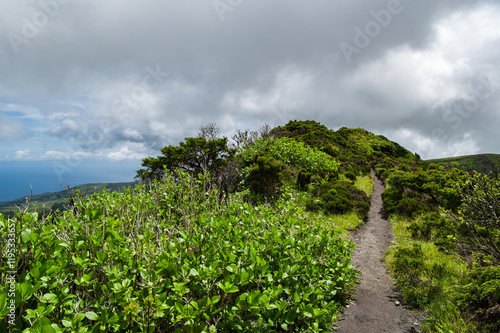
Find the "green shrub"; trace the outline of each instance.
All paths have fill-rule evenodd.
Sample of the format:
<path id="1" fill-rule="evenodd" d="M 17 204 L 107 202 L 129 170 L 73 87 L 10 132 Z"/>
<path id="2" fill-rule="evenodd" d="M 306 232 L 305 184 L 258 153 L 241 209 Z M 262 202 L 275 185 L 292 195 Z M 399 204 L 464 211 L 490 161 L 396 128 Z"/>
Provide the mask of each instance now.
<path id="1" fill-rule="evenodd" d="M 495 266 L 491 267 L 477 267 L 470 272 L 468 281 L 458 289 L 457 299 L 460 308 L 465 312 L 469 314 L 471 320 L 478 326 L 479 332 L 486 332 L 491 333 L 500 331 L 500 266 Z"/>
<path id="2" fill-rule="evenodd" d="M 313 190 L 312 194 L 315 199 L 310 199 L 309 204 L 305 207 L 311 210 L 316 210 L 319 206 L 325 213 L 332 214 L 344 214 L 353 211 L 357 213 L 362 218 L 366 218 L 370 209 L 369 199 L 364 191 L 358 190 L 353 184 L 346 182 L 331 182 L 318 186 Z"/>
<path id="3" fill-rule="evenodd" d="M 296 185 L 297 183 L 297 188 L 300 190 L 306 190 L 308 185 L 311 183 L 312 179 L 312 174 L 308 172 L 300 171 L 299 172 L 297 178 Z"/>
<path id="4" fill-rule="evenodd" d="M 246 146 L 241 157 L 246 163 L 252 162 L 255 156 L 262 154 L 270 156 L 284 164 L 292 166 L 298 170 L 319 174 L 337 174 L 339 163 L 334 160 L 331 156 L 315 148 L 310 147 L 303 143 L 287 137 L 279 138 L 270 138 L 264 139 L 257 139 L 254 144 Z"/>
<path id="5" fill-rule="evenodd" d="M 246 182 L 252 194 L 263 199 L 271 199 L 275 198 L 279 195 L 284 179 L 282 169 L 282 165 L 272 157 L 263 155 L 257 157 L 255 163 L 249 168 L 248 175 L 246 179 Z"/>
<path id="6" fill-rule="evenodd" d="M 352 169 L 350 170 L 346 170 L 348 171 L 344 172 L 344 176 L 348 179 L 354 181 L 357 179 L 358 174 L 354 171 Z"/>
<path id="7" fill-rule="evenodd" d="M 446 271 L 445 266 L 439 263 L 435 263 L 429 264 L 421 245 L 414 243 L 411 247 L 407 247 L 396 249 L 393 254 L 394 259 L 391 266 L 397 283 L 401 288 L 405 299 L 411 306 L 419 308 L 429 304 L 442 293 L 442 286 L 434 281 L 444 277 Z"/>
<path id="8" fill-rule="evenodd" d="M 395 212 L 402 215 L 411 217 L 420 214 L 427 212 L 429 209 L 420 199 L 415 197 L 411 198 L 406 198 L 401 199 L 398 203 L 394 209 L 394 213 Z"/>
<path id="9" fill-rule="evenodd" d="M 311 221 L 304 221 L 303 213 L 294 202 L 279 202 L 273 206 L 252 206 L 242 201 L 241 196 L 230 194 L 225 204 L 221 202 L 216 190 L 204 190 L 202 182 L 180 175 L 152 183 L 148 188 L 139 186 L 122 194 L 105 192 L 76 202 L 77 209 L 39 222 L 37 214 L 21 214 L 12 222 L 0 216 L 0 244 L 7 244 L 9 225 L 14 223 L 17 235 L 16 254 L 18 265 L 16 288 L 16 331 L 53 332 L 272 332 L 280 331 L 301 332 L 320 332 L 329 330 L 339 314 L 356 278 L 356 272 L 349 261 L 353 245 L 341 239 L 337 231 L 326 229 Z M 7 272 L 12 270 L 4 259 L 0 272 L 0 331 L 7 332 Z"/>

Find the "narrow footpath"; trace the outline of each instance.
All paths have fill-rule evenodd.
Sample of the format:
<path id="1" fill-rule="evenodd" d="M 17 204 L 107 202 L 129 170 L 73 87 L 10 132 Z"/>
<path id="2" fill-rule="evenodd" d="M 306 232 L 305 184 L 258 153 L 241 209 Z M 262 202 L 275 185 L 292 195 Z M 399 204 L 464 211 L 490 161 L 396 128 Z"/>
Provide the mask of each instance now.
<path id="1" fill-rule="evenodd" d="M 419 332 L 415 315 L 405 308 L 400 297 L 396 292 L 396 288 L 388 275 L 385 265 L 381 260 L 384 254 L 393 238 L 390 222 L 383 217 L 383 205 L 381 196 L 385 187 L 372 171 L 374 179 L 374 186 L 371 198 L 371 206 L 368 221 L 350 236 L 356 244 L 356 249 L 353 254 L 352 261 L 355 268 L 361 271 L 360 279 L 355 291 L 354 299 L 341 317 L 338 330 L 333 331 L 339 333 L 379 333 L 383 332 L 402 333 Z"/>

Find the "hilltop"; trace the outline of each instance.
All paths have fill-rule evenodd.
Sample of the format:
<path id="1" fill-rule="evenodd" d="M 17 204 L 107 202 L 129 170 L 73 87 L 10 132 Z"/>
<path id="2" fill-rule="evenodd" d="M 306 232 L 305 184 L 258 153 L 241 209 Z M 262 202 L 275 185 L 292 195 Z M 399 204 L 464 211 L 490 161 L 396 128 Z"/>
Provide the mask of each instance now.
<path id="1" fill-rule="evenodd" d="M 397 143 L 392 141 L 381 135 L 377 135 L 361 128 L 350 128 L 342 127 L 336 131 L 331 130 L 317 122 L 309 120 L 310 121 L 291 121 L 284 126 L 277 127 L 271 132 L 278 136 L 284 136 L 293 138 L 325 152 L 339 161 L 341 171 L 351 170 L 357 172 L 364 173 L 368 173 L 371 167 L 384 161 L 393 163 L 394 167 L 401 163 L 415 166 L 422 162 L 419 156 L 412 153 Z"/>

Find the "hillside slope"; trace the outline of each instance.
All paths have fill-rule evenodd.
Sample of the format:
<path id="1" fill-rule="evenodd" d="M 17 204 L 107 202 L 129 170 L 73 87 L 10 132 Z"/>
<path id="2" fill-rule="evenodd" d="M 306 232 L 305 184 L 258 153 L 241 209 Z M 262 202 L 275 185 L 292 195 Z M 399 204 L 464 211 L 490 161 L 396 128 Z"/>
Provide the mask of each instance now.
<path id="1" fill-rule="evenodd" d="M 36 202 L 37 207 L 41 207 L 45 206 L 46 209 L 51 210 L 54 206 L 61 207 L 61 205 L 66 203 L 69 198 L 69 194 L 67 189 L 57 192 L 48 192 L 31 196 L 31 200 L 34 204 Z M 82 195 L 91 194 L 95 192 L 101 192 L 105 189 L 111 192 L 117 191 L 118 192 L 122 192 L 126 188 L 135 186 L 136 182 L 122 182 L 118 183 L 103 183 L 83 184 L 70 188 L 73 192 L 78 190 Z M 18 207 L 22 207 L 26 202 L 26 197 L 22 197 L 11 201 L 0 202 L 0 213 L 4 213 L 5 215 L 9 215 L 8 212 L 18 212 Z"/>
<path id="2" fill-rule="evenodd" d="M 335 131 L 331 130 L 317 122 L 313 121 L 291 121 L 284 126 L 273 129 L 273 134 L 280 136 L 291 137 L 321 150 L 337 159 L 340 163 L 340 171 L 343 172 L 350 170 L 356 173 L 368 174 L 372 166 L 381 163 L 396 166 L 401 162 L 410 166 L 415 166 L 423 162 L 418 155 L 415 155 L 397 143 L 392 141 L 381 135 L 377 135 L 361 128 L 349 128 L 343 127 Z"/>
<path id="3" fill-rule="evenodd" d="M 463 171 L 429 164 L 396 143 L 360 128 L 331 130 L 314 121 L 292 121 L 271 131 L 267 125 L 257 132 L 244 131 L 243 144 L 233 149 L 226 138 L 193 137 L 161 150 L 162 155 L 143 159 L 140 185 L 122 193 L 105 191 L 91 196 L 76 195 L 70 210 L 53 214 L 22 214 L 13 220 L 0 215 L 0 244 L 8 243 L 10 226 L 18 227 L 21 237 L 16 253 L 19 283 L 31 289 L 21 295 L 22 313 L 16 320 L 17 327 L 50 329 L 93 330 L 119 332 L 138 330 L 161 332 L 268 331 L 313 332 L 332 331 L 342 310 L 351 298 L 358 271 L 352 266 L 351 255 L 355 244 L 347 239 L 346 232 L 361 226 L 368 231 L 365 240 L 378 234 L 389 235 L 380 226 L 370 227 L 370 195 L 380 201 L 372 209 L 395 234 L 385 260 L 389 271 L 408 305 L 425 310 L 428 317 L 422 324 L 423 332 L 498 332 L 500 328 L 500 300 L 496 291 L 500 285 L 499 255 L 486 251 L 500 242 L 498 227 L 477 235 L 474 240 L 497 242 L 485 249 L 470 242 L 471 226 L 481 228 L 492 219 L 488 212 L 484 218 L 464 210 L 464 200 L 490 200 L 493 204 L 500 193 L 500 182 L 477 175 L 472 178 Z M 0 291 L 0 331 L 7 331 L 6 288 L 4 279 Z M 39 319 L 33 320 L 34 309 L 45 309 L 48 302 L 50 306 Z M 363 258 L 377 249 L 359 244 Z M 382 180 L 386 190 L 382 193 L 381 181 L 374 184 L 371 170 Z M 476 184 L 487 190 L 469 194 Z M 60 276 L 65 277 L 65 288 L 60 288 Z M 3 266 L 0 273 L 14 269 Z M 362 269 L 365 278 L 372 274 Z M 453 218 L 443 215 L 444 208 Z M 39 208 L 41 197 L 35 197 Z M 388 240 L 374 241 L 380 245 Z M 465 218 L 470 224 L 460 223 Z"/>
<path id="4" fill-rule="evenodd" d="M 473 171 L 479 172 L 485 174 L 491 172 L 496 179 L 500 173 L 500 154 L 479 154 L 477 155 L 471 155 L 438 159 L 427 160 L 427 162 L 436 164 L 444 166 L 446 168 L 457 168 L 464 171 L 468 172 Z"/>

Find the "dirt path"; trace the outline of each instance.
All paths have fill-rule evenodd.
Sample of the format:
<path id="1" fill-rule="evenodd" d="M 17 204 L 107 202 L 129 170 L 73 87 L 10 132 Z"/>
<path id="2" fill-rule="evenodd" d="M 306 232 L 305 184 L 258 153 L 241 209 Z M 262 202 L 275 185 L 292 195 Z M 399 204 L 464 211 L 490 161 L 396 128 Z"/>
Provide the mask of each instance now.
<path id="1" fill-rule="evenodd" d="M 385 265 L 381 260 L 393 237 L 390 222 L 383 217 L 383 207 L 381 195 L 384 190 L 383 184 L 372 172 L 375 182 L 371 200 L 371 207 L 368 220 L 359 230 L 353 233 L 351 237 L 357 246 L 352 258 L 354 267 L 362 272 L 359 283 L 355 292 L 355 298 L 342 316 L 336 333 L 379 333 L 384 332 L 397 333 L 418 332 L 418 327 L 414 324 L 417 320 L 416 316 L 403 306 L 403 301 L 395 291 L 395 287 L 388 276 Z"/>

